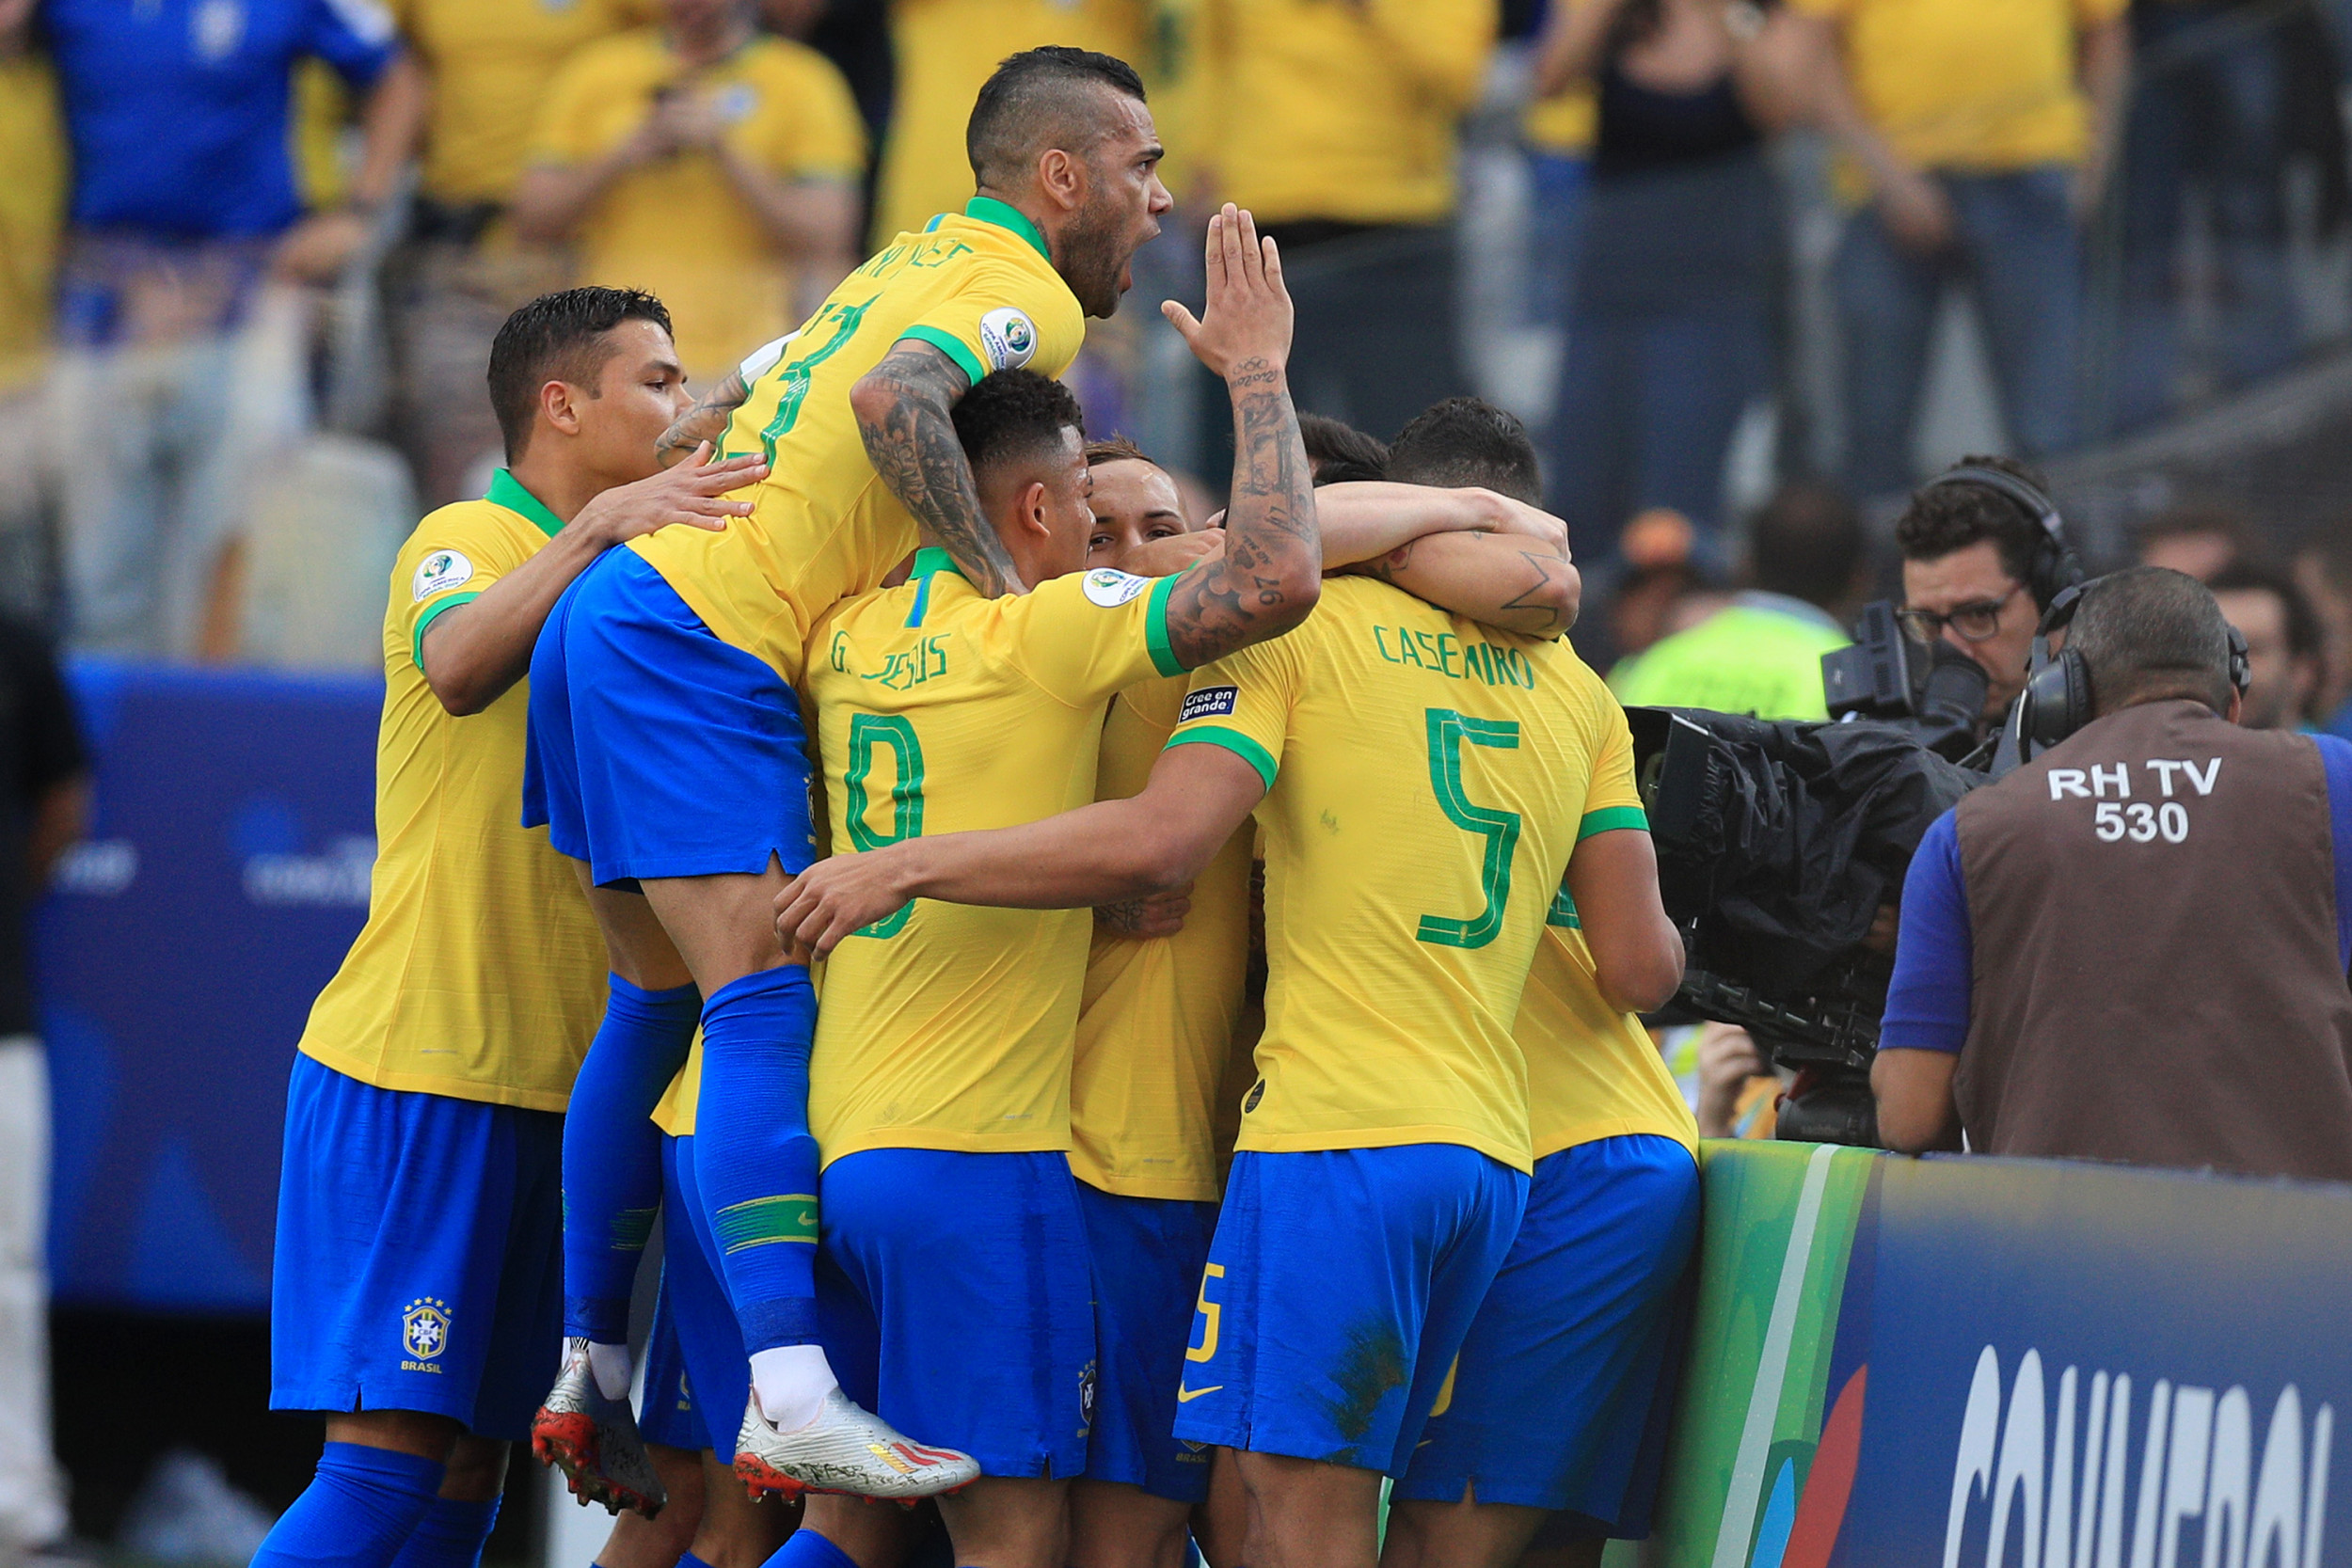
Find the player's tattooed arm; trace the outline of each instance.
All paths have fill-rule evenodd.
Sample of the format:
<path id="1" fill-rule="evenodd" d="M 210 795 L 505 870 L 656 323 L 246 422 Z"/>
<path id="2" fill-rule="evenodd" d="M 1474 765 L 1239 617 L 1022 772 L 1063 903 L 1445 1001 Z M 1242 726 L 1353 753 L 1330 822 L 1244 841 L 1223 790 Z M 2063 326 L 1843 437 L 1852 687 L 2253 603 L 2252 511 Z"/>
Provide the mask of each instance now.
<path id="1" fill-rule="evenodd" d="M 1383 580 L 1429 603 L 1498 629 L 1549 640 L 1572 628 L 1581 608 L 1581 575 L 1564 551 L 1520 534 L 1456 532 L 1425 536 L 1346 570 Z"/>
<path id="2" fill-rule="evenodd" d="M 979 592 L 992 598 L 1025 588 L 1006 547 L 982 513 L 971 469 L 952 424 L 951 409 L 970 386 L 962 371 L 942 351 L 919 340 L 902 339 L 851 389 L 850 401 L 866 451 L 878 474 L 928 534 L 943 546 Z"/>
<path id="3" fill-rule="evenodd" d="M 739 365 L 668 428 L 656 444 L 657 460 L 667 468 L 707 441 L 716 450 L 723 439 L 735 412 L 748 396 L 748 383 Z"/>
<path id="4" fill-rule="evenodd" d="M 1207 306 L 1200 321 L 1171 301 L 1163 310 L 1204 364 L 1226 379 L 1233 406 L 1236 453 L 1223 556 L 1187 571 L 1174 585 L 1168 606 L 1168 632 L 1174 655 L 1189 669 L 1286 631 L 1305 619 L 1319 594 L 1323 558 L 1311 475 L 1285 375 L 1293 314 L 1275 245 L 1258 237 L 1250 216 L 1229 204 L 1210 221 L 1207 238 Z"/>

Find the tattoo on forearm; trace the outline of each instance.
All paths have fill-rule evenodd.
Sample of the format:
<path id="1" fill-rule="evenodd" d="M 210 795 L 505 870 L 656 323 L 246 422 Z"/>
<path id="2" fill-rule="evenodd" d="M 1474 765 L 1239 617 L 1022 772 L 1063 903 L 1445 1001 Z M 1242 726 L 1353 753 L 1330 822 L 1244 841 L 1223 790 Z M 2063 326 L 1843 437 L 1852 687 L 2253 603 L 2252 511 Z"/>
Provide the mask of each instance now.
<path id="1" fill-rule="evenodd" d="M 1143 915 L 1145 900 L 1135 898 L 1095 907 L 1094 914 L 1096 926 L 1122 935 L 1138 936 L 1143 935 Z"/>
<path id="2" fill-rule="evenodd" d="M 1022 581 L 1009 552 L 983 515 L 968 462 L 956 436 L 949 409 L 962 388 L 960 373 L 937 352 L 900 349 L 886 356 L 868 375 L 886 386 L 892 395 L 886 412 L 877 421 L 859 417 L 861 438 L 878 475 L 922 526 L 935 535 L 982 594 L 993 597 L 1019 590 Z"/>
<path id="3" fill-rule="evenodd" d="M 749 390 L 739 367 L 670 427 L 656 444 L 657 458 L 666 466 L 691 452 L 701 442 L 708 440 L 717 453 L 736 409 L 745 401 Z"/>
<path id="4" fill-rule="evenodd" d="M 1202 571 L 1186 574 L 1170 599 L 1168 622 L 1172 650 L 1188 667 L 1197 667 L 1243 646 L 1268 618 L 1283 610 L 1285 569 L 1310 555 L 1319 568 L 1320 551 L 1310 474 L 1293 403 L 1281 384 L 1279 368 L 1262 358 L 1237 365 L 1227 379 L 1235 400 L 1236 455 L 1223 560 Z"/>
<path id="5" fill-rule="evenodd" d="M 1501 612 L 1518 612 L 1538 629 L 1548 629 L 1558 621 L 1558 611 L 1551 607 L 1538 602 L 1530 602 L 1532 596 L 1545 593 L 1554 581 L 1554 568 L 1565 564 L 1558 558 L 1549 558 L 1523 550 L 1517 553 L 1534 568 L 1534 576 L 1529 586 L 1500 607 Z"/>

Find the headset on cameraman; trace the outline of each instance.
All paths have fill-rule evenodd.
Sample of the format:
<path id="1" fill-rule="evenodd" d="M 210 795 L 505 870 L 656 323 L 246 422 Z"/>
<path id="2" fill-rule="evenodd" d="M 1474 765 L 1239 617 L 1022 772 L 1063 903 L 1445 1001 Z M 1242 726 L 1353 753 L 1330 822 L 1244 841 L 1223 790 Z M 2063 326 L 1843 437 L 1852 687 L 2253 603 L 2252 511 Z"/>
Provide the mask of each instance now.
<path id="1" fill-rule="evenodd" d="M 2021 741 L 2020 761 L 2056 746 L 2090 721 L 2096 706 L 2088 661 L 2077 648 L 2068 645 L 2053 656 L 2050 650 L 2051 636 L 2070 626 L 2085 596 L 2105 578 L 2095 578 L 2065 588 L 2053 599 L 2038 626 L 2033 641 L 2027 680 L 2018 703 L 2014 732 Z M 2250 658 L 2247 641 L 2236 626 L 2226 624 L 2229 684 L 2242 697 L 2250 686 Z"/>

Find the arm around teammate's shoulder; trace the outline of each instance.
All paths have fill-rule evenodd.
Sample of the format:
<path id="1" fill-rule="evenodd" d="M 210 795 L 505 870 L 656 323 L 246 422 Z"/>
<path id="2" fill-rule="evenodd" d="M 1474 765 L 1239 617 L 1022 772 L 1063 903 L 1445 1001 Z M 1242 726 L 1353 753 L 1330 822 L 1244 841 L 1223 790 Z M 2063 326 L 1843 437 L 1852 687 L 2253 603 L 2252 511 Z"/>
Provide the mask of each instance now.
<path id="1" fill-rule="evenodd" d="M 983 514 L 969 462 L 955 430 L 951 409 L 972 386 L 972 377 L 945 350 L 924 338 L 902 338 L 850 388 L 850 403 L 867 456 L 880 479 L 931 536 L 935 537 L 983 596 L 993 598 L 1022 591 L 1025 586 L 1003 542 Z"/>
<path id="2" fill-rule="evenodd" d="M 1612 1006 L 1632 1012 L 1653 1012 L 1672 998 L 1681 984 L 1685 957 L 1679 932 L 1662 908 L 1654 845 L 1646 829 L 1633 828 L 1597 832 L 1577 844 L 1565 876 L 1603 997 Z"/>
<path id="3" fill-rule="evenodd" d="M 1201 319 L 1171 300 L 1162 311 L 1204 364 L 1227 382 L 1235 418 L 1235 463 L 1222 555 L 1186 571 L 1171 592 L 1167 613 L 1169 645 L 1184 667 L 1192 669 L 1294 628 L 1311 613 L 1319 595 L 1323 560 L 1310 470 L 1285 375 L 1294 318 L 1276 245 L 1257 234 L 1250 215 L 1228 203 L 1209 223 L 1206 244 L 1207 300 Z"/>
<path id="4" fill-rule="evenodd" d="M 486 709 L 527 673 L 532 651 L 547 616 L 569 583 L 606 549 L 675 522 L 717 531 L 730 518 L 750 515 L 752 503 L 723 498 L 765 477 L 768 464 L 755 454 L 712 463 L 707 442 L 690 460 L 641 481 L 609 489 L 593 498 L 536 553 L 490 582 L 472 599 L 433 616 L 419 639 L 413 656 L 428 685 L 446 711 L 460 718 Z"/>

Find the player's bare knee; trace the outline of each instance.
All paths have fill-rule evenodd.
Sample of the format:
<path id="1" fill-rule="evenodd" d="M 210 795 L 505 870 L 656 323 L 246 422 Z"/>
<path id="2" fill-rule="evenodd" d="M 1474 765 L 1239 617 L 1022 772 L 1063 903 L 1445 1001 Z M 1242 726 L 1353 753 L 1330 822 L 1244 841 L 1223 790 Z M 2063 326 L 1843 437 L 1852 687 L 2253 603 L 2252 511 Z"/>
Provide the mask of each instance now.
<path id="1" fill-rule="evenodd" d="M 386 1409 L 328 1414 L 326 1421 L 327 1443 L 348 1443 L 405 1453 L 444 1464 L 464 1433 L 462 1424 L 452 1418 L 422 1412 Z"/>

